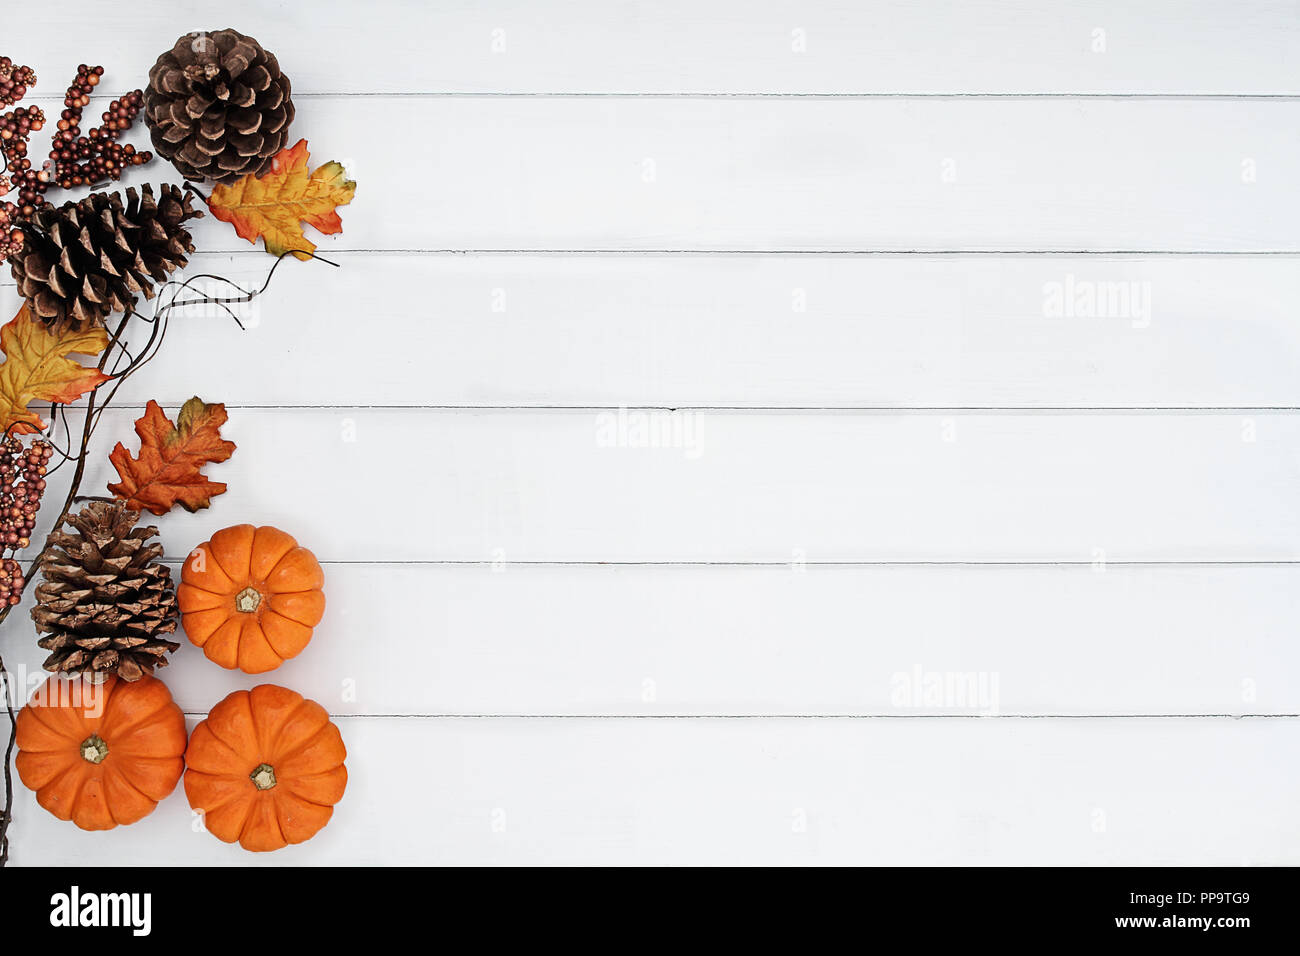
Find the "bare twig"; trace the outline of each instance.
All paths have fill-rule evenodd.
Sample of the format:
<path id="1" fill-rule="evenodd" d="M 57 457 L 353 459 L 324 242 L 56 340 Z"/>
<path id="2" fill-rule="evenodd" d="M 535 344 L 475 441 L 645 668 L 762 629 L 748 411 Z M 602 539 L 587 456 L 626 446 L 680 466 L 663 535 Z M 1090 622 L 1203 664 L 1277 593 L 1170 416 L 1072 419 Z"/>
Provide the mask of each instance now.
<path id="1" fill-rule="evenodd" d="M 9 854 L 8 826 L 10 822 L 13 799 L 12 762 L 12 755 L 16 740 L 16 718 L 13 701 L 14 695 L 10 676 L 4 664 L 3 658 L 0 656 L 0 692 L 4 692 L 6 709 L 11 729 L 5 752 L 4 783 L 4 806 L 0 813 L 0 867 L 7 865 Z"/>

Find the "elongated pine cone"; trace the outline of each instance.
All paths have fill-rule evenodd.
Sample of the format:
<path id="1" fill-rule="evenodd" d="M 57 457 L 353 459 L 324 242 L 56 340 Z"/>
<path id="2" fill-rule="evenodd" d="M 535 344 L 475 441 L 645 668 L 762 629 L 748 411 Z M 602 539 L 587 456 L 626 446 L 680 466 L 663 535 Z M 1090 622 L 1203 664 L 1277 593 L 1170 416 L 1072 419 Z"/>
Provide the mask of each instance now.
<path id="1" fill-rule="evenodd" d="M 289 78 L 280 72 L 278 61 L 255 40 L 230 28 L 210 33 L 193 33 L 180 37 L 172 49 L 162 54 L 150 71 L 148 87 L 144 95 L 145 117 L 157 153 L 170 160 L 188 180 L 230 182 L 246 174 L 263 175 L 287 142 L 289 128 L 295 114 Z"/>
<path id="2" fill-rule="evenodd" d="M 43 665 L 49 671 L 82 675 L 98 682 L 110 673 L 132 682 L 169 662 L 167 656 L 180 645 L 165 638 L 177 628 L 177 605 L 169 568 L 156 560 L 163 551 L 161 543 L 145 543 L 158 534 L 157 527 L 136 527 L 140 514 L 118 501 L 95 501 L 65 520 L 74 532 L 56 530 L 50 537 L 52 546 L 39 563 L 42 579 L 35 591 L 37 603 L 31 614 L 42 636 L 39 646 L 52 652 Z"/>
<path id="3" fill-rule="evenodd" d="M 97 192 L 78 202 L 39 210 L 23 228 L 23 248 L 10 260 L 19 293 L 27 299 L 33 315 L 50 326 L 83 328 L 105 322 L 107 316 L 134 306 L 137 293 L 152 299 L 155 282 L 164 282 L 173 270 L 185 266 L 194 246 L 184 222 L 204 215 L 192 206 L 193 196 L 174 185 L 162 185 L 157 200 L 151 186 L 145 184 L 138 193 L 134 186 L 126 190 L 125 203 L 120 192 Z"/>

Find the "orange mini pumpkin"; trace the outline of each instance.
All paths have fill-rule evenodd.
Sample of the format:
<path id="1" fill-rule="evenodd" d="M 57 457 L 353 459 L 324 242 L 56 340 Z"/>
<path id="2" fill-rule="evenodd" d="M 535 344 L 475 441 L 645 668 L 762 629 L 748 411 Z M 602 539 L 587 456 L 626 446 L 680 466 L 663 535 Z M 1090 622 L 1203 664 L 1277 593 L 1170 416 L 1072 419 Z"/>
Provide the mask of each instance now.
<path id="1" fill-rule="evenodd" d="M 220 530 L 190 554 L 183 566 L 177 594 L 184 632 L 212 661 L 224 667 L 254 674 L 269 671 L 304 650 L 324 612 L 323 572 L 314 555 L 286 533 L 273 527 L 244 524 Z"/>
<path id="2" fill-rule="evenodd" d="M 334 806 L 342 797 L 347 783 L 346 750 L 340 734 L 322 706 L 286 688 L 266 683 L 247 691 L 236 691 L 217 704 L 192 733 L 186 755 L 185 791 L 193 809 L 203 811 L 206 829 L 224 842 L 237 842 L 249 851 L 271 851 L 309 839 L 330 820 Z"/>
<path id="3" fill-rule="evenodd" d="M 35 792 L 39 804 L 57 817 L 87 830 L 102 830 L 139 821 L 175 789 L 183 771 L 187 736 L 184 717 L 163 682 L 149 675 L 129 683 L 111 675 L 98 685 L 82 678 L 68 679 L 55 675 L 44 684 L 17 716 L 16 741 L 19 751 L 15 765 L 24 784 Z"/>

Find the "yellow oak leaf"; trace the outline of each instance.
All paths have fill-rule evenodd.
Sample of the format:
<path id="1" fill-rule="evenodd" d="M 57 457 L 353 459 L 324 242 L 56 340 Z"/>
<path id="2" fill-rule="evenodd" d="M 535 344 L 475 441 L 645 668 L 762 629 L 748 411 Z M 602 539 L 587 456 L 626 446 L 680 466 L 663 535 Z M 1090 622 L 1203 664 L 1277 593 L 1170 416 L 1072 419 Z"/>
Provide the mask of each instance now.
<path id="1" fill-rule="evenodd" d="M 269 172 L 260 177 L 246 176 L 229 185 L 216 185 L 207 202 L 214 216 L 233 225 L 238 235 L 253 243 L 262 237 L 267 252 L 277 257 L 292 250 L 300 260 L 317 247 L 303 233 L 301 223 L 306 223 L 325 235 L 342 233 L 342 223 L 336 208 L 351 203 L 357 183 L 346 179 L 345 169 L 338 162 L 329 162 L 308 173 L 308 142 L 304 139 L 277 154 Z"/>
<path id="2" fill-rule="evenodd" d="M 94 355 L 103 351 L 109 343 L 108 333 L 100 326 L 78 331 L 70 328 L 57 333 L 33 318 L 25 303 L 14 318 L 0 329 L 0 349 L 5 357 L 0 369 L 0 421 L 7 434 L 31 434 L 45 429 L 45 423 L 27 407 L 32 400 L 63 404 L 74 401 L 111 377 L 100 369 L 86 367 L 67 357 L 71 353 Z"/>

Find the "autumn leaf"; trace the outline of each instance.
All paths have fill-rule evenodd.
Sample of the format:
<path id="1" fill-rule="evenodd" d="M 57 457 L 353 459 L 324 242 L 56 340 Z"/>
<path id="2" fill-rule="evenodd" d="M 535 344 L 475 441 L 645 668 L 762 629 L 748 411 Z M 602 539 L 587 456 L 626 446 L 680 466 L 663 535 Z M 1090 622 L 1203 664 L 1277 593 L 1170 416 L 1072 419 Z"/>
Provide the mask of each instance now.
<path id="1" fill-rule="evenodd" d="M 52 332 L 45 324 L 33 319 L 25 303 L 14 318 L 0 329 L 0 349 L 4 354 L 4 363 L 0 367 L 0 419 L 5 433 L 30 434 L 44 430 L 45 423 L 27 407 L 30 402 L 39 401 L 64 404 L 74 401 L 111 377 L 98 369 L 86 367 L 67 357 L 71 353 L 98 354 L 108 346 L 109 336 L 101 326 L 79 331 L 70 328 L 60 333 Z"/>
<path id="2" fill-rule="evenodd" d="M 305 222 L 326 236 L 341 233 L 343 226 L 336 209 L 351 202 L 357 183 L 347 180 L 344 168 L 338 162 L 329 162 L 308 173 L 308 142 L 304 139 L 275 156 L 271 170 L 260 178 L 246 176 L 229 185 L 216 185 L 207 203 L 215 217 L 234 225 L 237 234 L 253 243 L 260 237 L 264 240 L 266 251 L 277 257 L 292 249 L 300 260 L 308 258 L 303 252 L 313 252 L 317 246 L 306 238 L 300 224 Z"/>
<path id="3" fill-rule="evenodd" d="M 139 457 L 133 458 L 122 443 L 117 443 L 109 458 L 121 479 L 120 483 L 108 485 L 108 490 L 133 508 L 162 515 L 178 504 L 191 512 L 208 507 L 212 497 L 226 491 L 226 484 L 207 479 L 200 471 L 203 464 L 228 460 L 236 448 L 235 443 L 220 438 L 219 429 L 228 419 L 223 403 L 208 404 L 194 396 L 182 406 L 175 425 L 169 420 L 157 402 L 150 400 L 142 417 L 135 422 L 135 430 L 141 441 Z"/>

